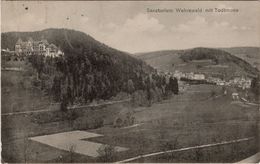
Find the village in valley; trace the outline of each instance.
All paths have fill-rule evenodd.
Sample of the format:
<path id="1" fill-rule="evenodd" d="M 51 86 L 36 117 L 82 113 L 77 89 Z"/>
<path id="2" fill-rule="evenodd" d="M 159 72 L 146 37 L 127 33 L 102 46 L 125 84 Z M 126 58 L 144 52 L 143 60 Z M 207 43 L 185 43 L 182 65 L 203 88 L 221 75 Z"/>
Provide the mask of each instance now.
<path id="1" fill-rule="evenodd" d="M 210 75 L 206 75 L 202 73 L 187 72 L 183 72 L 176 70 L 174 72 L 170 72 L 166 71 L 167 72 L 162 71 L 158 71 L 158 74 L 162 75 L 168 78 L 173 77 L 171 78 L 175 78 L 178 80 L 179 88 L 180 92 L 185 92 L 185 88 L 191 83 L 196 84 L 205 84 L 221 86 L 225 89 L 223 89 L 223 94 L 227 95 L 227 88 L 234 88 L 230 90 L 232 98 L 236 100 L 240 99 L 239 96 L 238 90 L 240 90 L 241 96 L 248 98 L 248 89 L 252 88 L 251 87 L 251 84 L 252 78 L 244 77 L 243 75 L 241 76 L 237 76 L 232 79 L 228 80 L 222 79 L 224 78 L 213 77 Z M 244 97 L 243 100 L 247 101 Z M 233 89 L 236 88 L 238 89 Z"/>

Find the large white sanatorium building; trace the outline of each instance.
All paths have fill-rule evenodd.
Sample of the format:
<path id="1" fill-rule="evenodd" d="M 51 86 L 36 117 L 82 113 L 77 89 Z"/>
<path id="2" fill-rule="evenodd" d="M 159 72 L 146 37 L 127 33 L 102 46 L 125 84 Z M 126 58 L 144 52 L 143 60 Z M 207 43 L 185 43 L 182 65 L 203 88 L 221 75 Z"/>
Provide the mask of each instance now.
<path id="1" fill-rule="evenodd" d="M 49 44 L 47 40 L 45 39 L 43 39 L 39 41 L 35 41 L 31 38 L 29 38 L 28 41 L 23 41 L 20 39 L 19 38 L 15 45 L 15 53 L 19 55 L 41 55 L 55 57 L 59 56 L 64 54 L 57 46 L 53 44 Z"/>

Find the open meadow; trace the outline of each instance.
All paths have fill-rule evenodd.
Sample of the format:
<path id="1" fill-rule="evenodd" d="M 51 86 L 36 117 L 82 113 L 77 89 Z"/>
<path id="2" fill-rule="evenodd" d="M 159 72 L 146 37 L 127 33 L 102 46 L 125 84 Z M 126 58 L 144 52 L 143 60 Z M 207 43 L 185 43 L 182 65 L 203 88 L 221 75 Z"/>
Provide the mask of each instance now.
<path id="1" fill-rule="evenodd" d="M 3 71 L 2 69 L 1 74 L 2 78 L 1 79 L 1 95 L 4 99 L 1 100 L 2 112 L 2 114 L 16 112 L 33 111 L 46 109 L 57 109 L 57 104 L 56 104 L 50 99 L 52 98 L 48 96 L 40 89 L 32 84 L 33 79 L 32 81 L 33 76 L 27 71 L 26 72 L 22 71 Z"/>
<path id="2" fill-rule="evenodd" d="M 234 103 L 230 94 L 224 96 L 221 91 L 221 87 L 210 85 L 193 85 L 188 87 L 186 92 L 154 104 L 149 107 L 133 107 L 128 103 L 123 103 L 91 108 L 79 109 L 74 112 L 75 118 L 69 120 L 55 119 L 51 122 L 46 119 L 63 117 L 61 111 L 51 112 L 47 112 L 43 114 L 24 114 L 12 116 L 2 116 L 2 134 L 3 146 L 7 147 L 3 151 L 4 159 L 11 162 L 25 161 L 30 162 L 92 162 L 103 161 L 98 157 L 79 153 L 81 148 L 74 145 L 72 152 L 69 148 L 61 148 L 59 146 L 37 141 L 34 137 L 40 137 L 48 134 L 52 135 L 77 130 L 88 133 L 99 134 L 94 137 L 82 137 L 79 142 L 94 143 L 125 148 L 126 151 L 114 152 L 111 161 L 118 161 L 133 157 L 150 153 L 182 148 L 223 142 L 246 138 L 251 139 L 241 142 L 218 146 L 199 149 L 200 150 L 193 149 L 181 152 L 169 153 L 131 161 L 132 162 L 221 162 L 236 162 L 258 151 L 257 145 L 258 139 L 255 130 L 257 128 L 258 110 L 256 106 L 244 105 L 240 103 Z M 114 127 L 113 122 L 118 115 L 127 112 L 131 112 L 135 119 L 134 125 L 123 127 Z M 102 124 L 96 121 L 102 119 Z M 213 97 L 212 90 L 216 93 Z M 42 122 L 38 120 L 46 120 L 46 122 Z"/>

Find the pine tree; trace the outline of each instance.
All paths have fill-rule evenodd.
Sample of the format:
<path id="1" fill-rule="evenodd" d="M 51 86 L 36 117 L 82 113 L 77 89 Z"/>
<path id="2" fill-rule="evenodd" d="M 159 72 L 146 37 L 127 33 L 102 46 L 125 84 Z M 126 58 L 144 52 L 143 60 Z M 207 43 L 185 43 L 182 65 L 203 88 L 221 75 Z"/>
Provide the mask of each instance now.
<path id="1" fill-rule="evenodd" d="M 177 78 L 174 78 L 173 81 L 173 92 L 174 94 L 178 94 L 179 92 L 178 82 Z"/>

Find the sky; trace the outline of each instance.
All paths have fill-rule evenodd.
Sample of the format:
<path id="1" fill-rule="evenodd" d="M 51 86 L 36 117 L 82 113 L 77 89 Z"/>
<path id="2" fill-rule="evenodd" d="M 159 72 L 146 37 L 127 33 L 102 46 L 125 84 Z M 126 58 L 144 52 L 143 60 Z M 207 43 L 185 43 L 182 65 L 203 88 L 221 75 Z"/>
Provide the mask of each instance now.
<path id="1" fill-rule="evenodd" d="M 124 1 L 97 2 L 93 1 L 53 1 L 23 1 L 19 2 L 9 1 L 2 1 L 1 10 L 1 32 L 18 31 L 35 31 L 50 28 L 65 28 L 77 30 L 87 33 L 97 40 L 117 49 L 132 53 L 173 49 L 183 49 L 197 47 L 222 47 L 245 46 L 260 46 L 259 36 L 260 32 L 260 25 L 259 21 L 260 9 L 260 3 L 257 1 L 249 1 L 245 2 L 241 1 L 199 1 L 195 2 L 165 1 L 161 2 L 157 1 Z M 204 11 L 200 13 L 180 13 L 176 12 L 176 8 L 196 9 L 200 8 Z M 238 12 L 204 12 L 210 8 L 238 9 Z M 166 9 L 174 11 L 172 12 L 147 12 L 147 8 L 152 9 Z"/>

